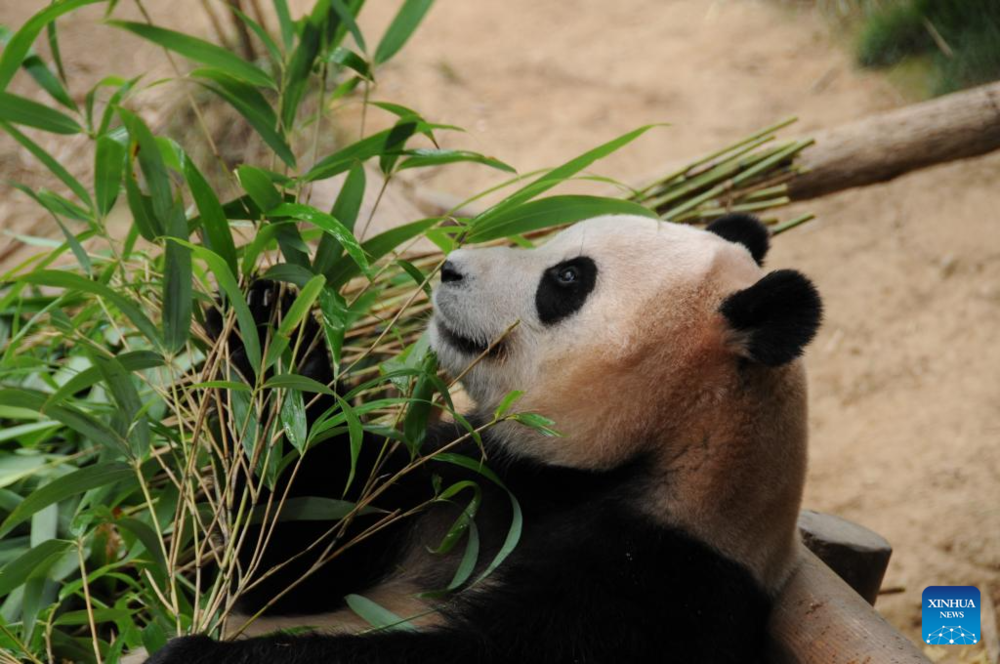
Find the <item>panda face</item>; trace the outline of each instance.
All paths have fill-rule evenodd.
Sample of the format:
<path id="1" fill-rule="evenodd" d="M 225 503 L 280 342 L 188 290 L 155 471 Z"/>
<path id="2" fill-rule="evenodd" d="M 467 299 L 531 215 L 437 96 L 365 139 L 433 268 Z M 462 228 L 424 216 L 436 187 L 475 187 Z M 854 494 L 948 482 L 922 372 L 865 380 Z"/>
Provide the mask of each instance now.
<path id="1" fill-rule="evenodd" d="M 435 313 L 431 326 L 431 342 L 443 365 L 455 375 L 464 374 L 463 386 L 480 407 L 488 410 L 513 389 L 526 392 L 521 401 L 557 420 L 557 424 L 589 436 L 594 432 L 577 410 L 583 405 L 594 413 L 602 411 L 601 402 L 620 415 L 621 397 L 607 391 L 616 389 L 639 390 L 636 380 L 663 383 L 679 379 L 685 369 L 663 355 L 676 356 L 706 334 L 719 317 L 716 311 L 722 291 L 753 283 L 762 273 L 746 249 L 709 232 L 641 217 L 615 216 L 592 219 L 572 226 L 536 249 L 496 247 L 458 250 L 450 254 L 442 270 L 442 282 L 434 296 Z M 658 367 L 651 366 L 650 357 L 665 360 Z"/>

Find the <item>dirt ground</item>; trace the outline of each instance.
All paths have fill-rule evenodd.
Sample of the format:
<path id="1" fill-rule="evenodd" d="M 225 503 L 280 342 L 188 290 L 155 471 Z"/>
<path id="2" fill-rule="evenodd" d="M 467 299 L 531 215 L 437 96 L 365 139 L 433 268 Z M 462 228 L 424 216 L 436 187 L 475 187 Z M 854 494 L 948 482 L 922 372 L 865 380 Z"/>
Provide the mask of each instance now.
<path id="1" fill-rule="evenodd" d="M 826 323 L 806 358 L 811 377 L 812 452 L 805 506 L 852 519 L 883 534 L 895 548 L 884 586 L 897 591 L 879 598 L 878 609 L 915 641 L 920 639 L 920 594 L 927 585 L 974 585 L 1000 603 L 1000 344 L 995 343 L 1000 324 L 1000 154 L 925 170 L 883 185 L 844 192 L 780 212 L 785 219 L 811 210 L 819 219 L 778 239 L 768 266 L 798 268 L 814 278 L 826 302 Z M 499 3 L 440 0 L 401 57 L 382 71 L 375 97 L 407 104 L 431 119 L 469 129 L 446 139 L 448 147 L 462 146 L 496 156 L 525 171 L 556 164 L 618 134 L 651 122 L 670 122 L 598 166 L 597 171 L 633 183 L 686 159 L 706 153 L 788 115 L 800 117 L 795 133 L 804 134 L 906 103 L 881 75 L 859 71 L 814 9 L 753 0 L 578 0 L 574 2 L 515 0 Z M 110 67 L 123 75 L 161 61 L 161 55 L 120 32 L 100 27 L 100 37 L 67 21 L 62 32 L 71 76 L 91 79 Z M 465 197 L 501 180 L 494 172 L 474 167 L 445 167 L 415 180 L 420 186 Z M 50 223 L 25 201 L 0 191 L 0 227 L 51 233 Z M 210 34 L 196 1 L 149 2 L 156 20 Z M 33 179 L 37 170 L 28 154 L 0 136 L 0 176 Z M 369 35 L 379 34 L 399 3 L 369 1 L 362 24 Z M 19 26 L 41 1 L 0 5 L 0 23 Z M 986 661 L 981 651 L 928 650 L 936 661 Z M 357 107 L 340 110 L 341 123 L 354 119 Z M 389 120 L 372 115 L 371 127 Z"/>

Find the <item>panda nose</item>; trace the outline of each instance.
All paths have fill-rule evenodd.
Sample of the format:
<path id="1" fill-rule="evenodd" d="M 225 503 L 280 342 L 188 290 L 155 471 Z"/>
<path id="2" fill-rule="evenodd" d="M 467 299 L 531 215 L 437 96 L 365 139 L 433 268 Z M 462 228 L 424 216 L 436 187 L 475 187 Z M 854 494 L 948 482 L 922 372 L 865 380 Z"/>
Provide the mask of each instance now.
<path id="1" fill-rule="evenodd" d="M 464 277 L 455 264 L 451 261 L 446 260 L 441 267 L 441 279 L 442 283 L 456 283 L 462 281 Z"/>

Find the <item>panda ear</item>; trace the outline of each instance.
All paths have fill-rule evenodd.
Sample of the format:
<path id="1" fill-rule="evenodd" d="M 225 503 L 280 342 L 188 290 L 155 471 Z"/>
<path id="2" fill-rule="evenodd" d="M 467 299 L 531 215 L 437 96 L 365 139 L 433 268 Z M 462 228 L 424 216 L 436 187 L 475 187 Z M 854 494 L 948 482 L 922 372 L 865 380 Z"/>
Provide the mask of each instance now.
<path id="1" fill-rule="evenodd" d="M 769 273 L 752 286 L 728 296 L 721 305 L 720 311 L 737 337 L 740 353 L 751 360 L 773 367 L 788 363 L 801 355 L 805 347 L 814 337 L 822 319 L 822 302 L 814 285 L 802 274 L 793 270 L 778 270 Z"/>
<path id="2" fill-rule="evenodd" d="M 716 234 L 729 241 L 743 245 L 747 248 L 758 265 L 762 265 L 770 244 L 770 233 L 766 226 L 756 217 L 748 214 L 732 213 L 720 217 L 707 226 L 706 230 Z"/>

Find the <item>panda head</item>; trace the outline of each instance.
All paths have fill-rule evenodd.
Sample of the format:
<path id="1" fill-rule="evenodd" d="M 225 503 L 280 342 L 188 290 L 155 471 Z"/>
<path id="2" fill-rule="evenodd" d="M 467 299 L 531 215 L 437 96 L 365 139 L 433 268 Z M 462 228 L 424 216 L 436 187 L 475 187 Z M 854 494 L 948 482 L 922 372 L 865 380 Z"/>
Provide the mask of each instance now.
<path id="1" fill-rule="evenodd" d="M 533 250 L 494 247 L 457 250 L 448 256 L 435 297 L 430 340 L 443 365 L 455 375 L 463 374 L 463 386 L 482 411 L 489 412 L 513 389 L 524 393 L 516 409 L 538 412 L 554 420 L 561 437 L 546 437 L 509 422 L 497 429 L 511 452 L 551 464 L 600 470 L 641 457 L 650 465 L 647 505 L 653 516 L 687 528 L 756 571 L 766 585 L 774 585 L 786 570 L 805 473 L 805 380 L 799 357 L 819 326 L 822 305 L 814 287 L 803 275 L 787 269 L 766 273 L 761 266 L 768 247 L 768 229 L 748 215 L 728 215 L 704 230 L 635 216 L 604 216 L 577 223 Z M 771 545 L 761 541 L 760 533 L 776 539 Z"/>

